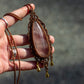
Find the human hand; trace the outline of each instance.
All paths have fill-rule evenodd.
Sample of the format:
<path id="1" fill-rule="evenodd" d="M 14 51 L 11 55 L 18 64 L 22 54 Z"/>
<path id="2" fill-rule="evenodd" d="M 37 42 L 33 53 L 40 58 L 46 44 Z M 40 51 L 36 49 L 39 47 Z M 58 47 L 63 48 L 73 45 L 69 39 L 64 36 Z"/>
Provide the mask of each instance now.
<path id="1" fill-rule="evenodd" d="M 5 32 L 6 26 L 5 22 L 1 19 L 0 20 L 0 73 L 6 72 L 9 71 L 14 71 L 14 66 L 13 61 L 10 61 L 11 57 L 11 52 L 9 48 L 8 42 Z M 22 35 L 13 35 L 14 40 L 16 44 L 16 46 L 22 46 L 30 44 L 28 41 L 28 39 L 27 35 L 20 34 Z M 29 58 L 34 57 L 32 53 L 31 54 L 31 49 L 27 48 L 18 48 L 17 51 L 18 49 L 18 53 L 20 57 L 20 59 L 25 59 Z M 29 70 L 36 69 L 36 61 L 22 61 L 20 62 L 21 66 L 21 70 Z M 25 17 L 28 13 L 28 8 L 25 6 L 21 8 L 12 12 L 13 13 L 17 15 L 22 18 Z M 9 27 L 15 24 L 18 20 L 11 16 L 7 15 L 3 17 L 5 18 L 3 19 L 6 19 L 8 23 L 8 27 Z M 19 65 L 18 61 L 15 61 L 16 69 L 18 70 L 19 69 Z M 54 37 L 50 35 L 50 39 L 51 43 L 54 43 Z M 33 11 L 35 8 L 34 4 L 31 4 L 31 6 L 33 7 Z M 52 47 L 52 54 L 54 51 L 54 47 Z M 41 63 L 40 66 L 41 67 L 43 67 Z M 16 59 L 18 59 L 18 58 L 16 55 Z"/>

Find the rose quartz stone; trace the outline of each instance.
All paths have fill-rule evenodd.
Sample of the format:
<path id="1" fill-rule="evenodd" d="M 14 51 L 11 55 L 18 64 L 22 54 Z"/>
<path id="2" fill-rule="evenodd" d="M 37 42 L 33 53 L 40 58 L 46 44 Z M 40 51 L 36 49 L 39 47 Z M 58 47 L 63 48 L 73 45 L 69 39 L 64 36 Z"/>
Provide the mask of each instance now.
<path id="1" fill-rule="evenodd" d="M 44 30 L 43 26 L 42 29 L 38 22 L 34 21 L 36 22 L 33 22 L 33 27 L 32 25 L 33 29 L 32 27 L 32 33 L 33 37 L 32 35 L 33 39 L 33 42 L 36 49 L 36 51 L 40 57 L 48 57 L 49 53 L 49 48 L 47 39 L 46 34 L 46 32 L 42 30 Z"/>

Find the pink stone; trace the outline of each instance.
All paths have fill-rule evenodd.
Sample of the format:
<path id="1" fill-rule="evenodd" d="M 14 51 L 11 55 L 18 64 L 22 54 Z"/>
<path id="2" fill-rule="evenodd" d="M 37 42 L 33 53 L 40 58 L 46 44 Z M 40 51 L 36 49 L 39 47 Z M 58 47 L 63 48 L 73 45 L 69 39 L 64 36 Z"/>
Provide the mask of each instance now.
<path id="1" fill-rule="evenodd" d="M 40 23 L 35 21 L 34 23 L 33 21 L 32 31 L 32 35 L 34 46 L 38 55 L 41 57 L 48 57 L 50 53 L 50 47 L 49 43 L 48 38 L 44 29 L 41 25 Z"/>

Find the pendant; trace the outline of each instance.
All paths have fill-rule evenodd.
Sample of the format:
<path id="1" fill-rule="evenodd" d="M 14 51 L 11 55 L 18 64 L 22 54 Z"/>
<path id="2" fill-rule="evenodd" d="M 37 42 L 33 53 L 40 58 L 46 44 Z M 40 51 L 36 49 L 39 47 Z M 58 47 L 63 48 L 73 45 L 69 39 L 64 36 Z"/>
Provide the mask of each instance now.
<path id="1" fill-rule="evenodd" d="M 49 77 L 48 71 L 48 67 L 49 57 L 51 61 L 51 65 L 53 65 L 53 62 L 52 58 L 53 60 L 52 53 L 52 49 L 51 44 L 48 33 L 47 29 L 45 28 L 45 24 L 40 20 L 33 10 L 31 10 L 30 15 L 30 17 L 28 27 L 28 33 L 29 31 L 28 36 L 30 43 L 30 47 L 35 58 L 37 62 L 37 71 L 39 72 L 41 70 L 39 66 L 39 63 L 42 63 L 44 65 L 46 73 L 46 77 Z"/>

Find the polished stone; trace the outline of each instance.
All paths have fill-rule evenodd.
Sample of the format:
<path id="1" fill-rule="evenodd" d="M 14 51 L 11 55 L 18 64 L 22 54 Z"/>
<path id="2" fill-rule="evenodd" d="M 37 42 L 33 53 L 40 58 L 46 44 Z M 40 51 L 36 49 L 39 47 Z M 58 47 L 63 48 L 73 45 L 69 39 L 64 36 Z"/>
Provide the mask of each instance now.
<path id="1" fill-rule="evenodd" d="M 47 41 L 46 32 L 42 30 L 44 30 L 45 29 L 41 27 L 38 22 L 34 22 L 33 24 L 33 28 L 32 32 L 33 36 L 33 40 L 36 50 L 37 53 L 42 57 L 47 57 L 49 52 L 48 39 Z"/>

